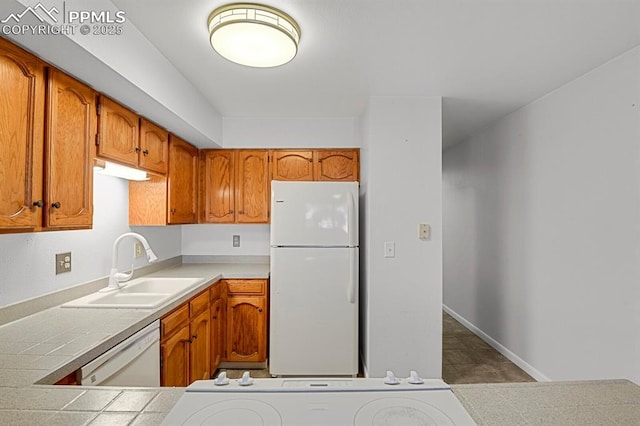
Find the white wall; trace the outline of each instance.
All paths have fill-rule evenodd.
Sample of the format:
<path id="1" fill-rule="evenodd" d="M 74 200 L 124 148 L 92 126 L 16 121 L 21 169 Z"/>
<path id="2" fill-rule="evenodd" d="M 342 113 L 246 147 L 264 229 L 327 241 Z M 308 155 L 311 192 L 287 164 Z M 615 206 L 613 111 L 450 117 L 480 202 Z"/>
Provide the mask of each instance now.
<path id="1" fill-rule="evenodd" d="M 269 242 L 270 233 L 268 224 L 225 225 L 223 224 L 202 224 L 198 225 L 182 225 L 182 255 L 251 255 L 268 256 L 270 247 Z M 233 239 L 233 235 L 240 235 L 240 247 L 233 247 L 232 243 Z"/>
<path id="2" fill-rule="evenodd" d="M 359 120 L 355 118 L 242 118 L 224 117 L 223 122 L 223 144 L 225 148 L 297 148 L 302 147 L 321 148 L 344 147 L 360 147 Z"/>
<path id="3" fill-rule="evenodd" d="M 35 297 L 103 277 L 108 275 L 112 258 L 112 244 L 119 235 L 132 230 L 145 236 L 156 254 L 162 260 L 180 255 L 181 243 L 181 227 L 148 227 L 128 228 L 128 182 L 121 179 L 94 174 L 94 205 L 93 230 L 43 232 L 0 235 L 0 307 Z M 127 239 L 122 242 L 119 257 L 119 268 L 129 270 L 133 259 L 133 240 Z M 55 275 L 55 253 L 72 252 L 72 272 Z M 136 260 L 136 267 L 146 264 L 146 257 Z"/>
<path id="4" fill-rule="evenodd" d="M 543 375 L 553 380 L 628 378 L 640 384 L 640 108 L 640 46 L 497 122 L 463 143 L 444 152 L 444 300 L 446 305 Z"/>
<path id="5" fill-rule="evenodd" d="M 441 97 L 372 97 L 369 102 L 363 137 L 365 167 L 362 174 L 361 201 L 363 207 L 365 237 L 362 244 L 364 268 L 361 293 L 364 297 L 364 348 L 363 357 L 367 375 L 381 377 L 390 369 L 400 376 L 407 376 L 412 369 L 429 378 L 441 378 L 442 276 L 441 157 Z M 430 240 L 418 240 L 418 223 L 428 223 L 433 227 Z M 384 242 L 395 241 L 396 258 L 384 258 Z"/>

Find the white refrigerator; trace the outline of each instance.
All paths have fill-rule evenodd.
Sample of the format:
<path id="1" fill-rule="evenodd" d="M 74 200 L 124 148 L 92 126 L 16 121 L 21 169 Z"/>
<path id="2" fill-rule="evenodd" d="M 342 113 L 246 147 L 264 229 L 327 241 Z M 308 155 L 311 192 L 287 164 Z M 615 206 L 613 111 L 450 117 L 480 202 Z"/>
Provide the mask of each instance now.
<path id="1" fill-rule="evenodd" d="M 359 261 L 358 224 L 358 182 L 306 182 L 272 181 L 271 192 L 270 277 L 270 324 L 269 371 L 273 376 L 311 376 L 356 375 L 358 371 L 358 268 Z"/>

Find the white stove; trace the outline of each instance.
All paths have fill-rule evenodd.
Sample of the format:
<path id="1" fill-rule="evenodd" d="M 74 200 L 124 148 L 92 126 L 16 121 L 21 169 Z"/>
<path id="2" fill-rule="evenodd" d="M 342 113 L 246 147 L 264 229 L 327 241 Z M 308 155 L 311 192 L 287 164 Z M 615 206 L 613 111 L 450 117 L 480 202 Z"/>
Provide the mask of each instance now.
<path id="1" fill-rule="evenodd" d="M 351 425 L 407 425 L 476 425 L 464 409 L 447 384 L 440 380 L 420 379 L 416 374 L 407 379 L 397 379 L 391 372 L 384 378 L 275 378 L 251 379 L 246 372 L 243 379 L 229 380 L 222 376 L 214 380 L 198 381 L 189 386 L 164 421 L 163 425 L 319 425 L 328 426 Z"/>

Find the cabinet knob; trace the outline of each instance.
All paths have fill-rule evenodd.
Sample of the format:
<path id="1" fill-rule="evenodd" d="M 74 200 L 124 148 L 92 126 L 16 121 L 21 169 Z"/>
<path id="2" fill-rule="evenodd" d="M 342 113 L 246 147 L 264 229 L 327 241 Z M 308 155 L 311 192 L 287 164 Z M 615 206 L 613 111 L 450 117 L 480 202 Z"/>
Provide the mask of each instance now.
<path id="1" fill-rule="evenodd" d="M 34 202 L 33 201 L 33 205 L 34 207 L 38 207 L 40 208 L 44 206 L 44 204 L 43 200 L 39 200 Z"/>
<path id="2" fill-rule="evenodd" d="M 217 319 L 217 315 L 213 315 L 215 316 L 212 316 L 212 319 L 216 320 Z"/>
<path id="3" fill-rule="evenodd" d="M 312 163 L 310 162 L 313 162 L 313 160 L 314 159 L 310 158 L 309 157 L 308 162 Z"/>
<path id="4" fill-rule="evenodd" d="M 140 147 L 135 147 L 135 152 L 138 153 L 142 150 L 141 149 Z"/>
<path id="5" fill-rule="evenodd" d="M 229 210 L 229 214 L 233 214 L 235 212 L 233 210 Z"/>
<path id="6" fill-rule="evenodd" d="M 149 151 L 145 149 L 142 153 L 144 154 L 142 155 L 146 155 L 145 156 L 149 154 Z"/>
<path id="7" fill-rule="evenodd" d="M 60 202 L 55 202 L 51 204 L 52 209 L 53 208 L 56 208 L 57 209 L 61 207 L 61 206 Z"/>
<path id="8" fill-rule="evenodd" d="M 262 310 L 264 309 L 260 308 L 258 310 L 260 313 L 264 311 Z"/>
<path id="9" fill-rule="evenodd" d="M 243 214 L 243 210 L 238 210 L 238 214 L 242 214 L 241 215 Z"/>
<path id="10" fill-rule="evenodd" d="M 173 214 L 175 214 L 177 210 L 175 208 L 171 208 L 173 209 L 170 209 L 170 212 Z"/>
<path id="11" fill-rule="evenodd" d="M 192 339 L 197 339 L 198 335 L 197 337 L 197 334 L 193 334 L 195 335 L 192 335 Z"/>

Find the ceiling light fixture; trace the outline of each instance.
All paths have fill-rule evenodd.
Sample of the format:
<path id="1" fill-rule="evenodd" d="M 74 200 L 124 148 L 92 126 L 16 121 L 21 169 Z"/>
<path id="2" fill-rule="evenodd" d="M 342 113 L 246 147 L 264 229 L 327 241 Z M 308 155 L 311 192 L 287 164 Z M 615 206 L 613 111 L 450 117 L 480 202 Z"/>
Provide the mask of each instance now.
<path id="1" fill-rule="evenodd" d="M 263 5 L 247 3 L 237 3 L 218 7 L 209 15 L 208 22 L 211 43 L 214 49 L 223 57 L 238 64 L 254 67 L 273 67 L 285 64 L 290 61 L 296 56 L 301 33 L 298 24 L 287 14 L 277 9 Z"/>

